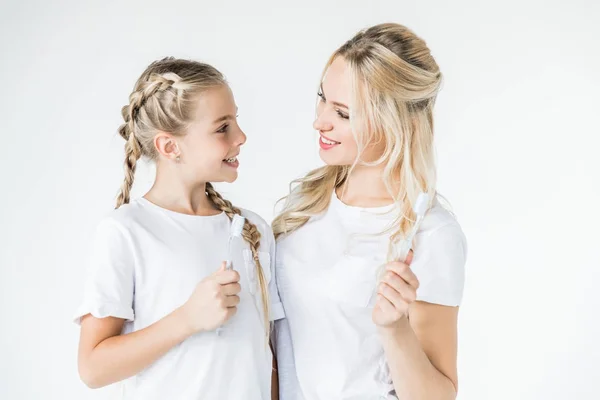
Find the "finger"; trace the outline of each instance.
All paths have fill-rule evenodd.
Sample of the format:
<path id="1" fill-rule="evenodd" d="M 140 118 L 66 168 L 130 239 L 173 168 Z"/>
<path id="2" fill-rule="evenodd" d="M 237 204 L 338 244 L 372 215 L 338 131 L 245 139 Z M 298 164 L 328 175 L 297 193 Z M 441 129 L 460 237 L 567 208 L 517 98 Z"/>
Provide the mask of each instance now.
<path id="1" fill-rule="evenodd" d="M 231 284 L 222 285 L 222 293 L 227 296 L 236 295 L 241 292 L 241 285 L 238 283 L 229 283 Z"/>
<path id="2" fill-rule="evenodd" d="M 238 272 L 234 270 L 227 270 L 223 271 L 220 271 L 217 275 L 216 273 L 215 278 L 216 282 L 222 285 L 239 282 L 240 278 L 240 276 Z"/>
<path id="3" fill-rule="evenodd" d="M 232 317 L 237 313 L 237 307 L 228 307 L 230 308 L 226 308 L 225 321 L 229 320 Z"/>
<path id="4" fill-rule="evenodd" d="M 222 272 L 226 270 L 226 263 L 224 260 L 216 271 L 211 274 L 214 276 L 216 276 Z"/>
<path id="5" fill-rule="evenodd" d="M 399 262 L 391 262 L 386 265 L 386 270 L 391 271 L 395 273 L 410 285 L 414 287 L 415 289 L 419 287 L 419 282 L 416 276 L 407 264 Z"/>
<path id="6" fill-rule="evenodd" d="M 240 297 L 236 295 L 232 295 L 230 296 L 226 296 L 224 299 L 223 305 L 228 308 L 235 307 L 239 304 L 240 300 Z"/>
<path id="7" fill-rule="evenodd" d="M 383 277 L 382 281 L 395 290 L 409 303 L 415 302 L 416 298 L 416 288 L 410 285 L 394 272 L 392 271 L 386 271 Z"/>
<path id="8" fill-rule="evenodd" d="M 395 308 L 391 302 L 382 295 L 378 293 L 377 298 L 376 306 L 380 308 L 383 312 L 390 314 L 390 313 L 394 313 L 396 312 Z"/>
<path id="9" fill-rule="evenodd" d="M 406 258 L 405 263 L 406 264 L 410 266 L 412 262 L 414 255 L 414 253 L 412 249 L 411 249 L 408 254 Z"/>
<path id="10" fill-rule="evenodd" d="M 378 293 L 390 302 L 394 307 L 397 312 L 404 313 L 408 310 L 408 304 L 398 292 L 388 285 L 384 283 L 382 283 L 379 288 Z"/>

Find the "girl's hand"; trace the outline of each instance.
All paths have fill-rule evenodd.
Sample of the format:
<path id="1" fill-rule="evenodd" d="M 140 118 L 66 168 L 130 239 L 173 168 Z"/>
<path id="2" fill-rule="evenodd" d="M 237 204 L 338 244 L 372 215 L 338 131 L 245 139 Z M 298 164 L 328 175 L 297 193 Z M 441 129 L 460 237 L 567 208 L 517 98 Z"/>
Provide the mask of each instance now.
<path id="1" fill-rule="evenodd" d="M 198 332 L 214 330 L 222 325 L 232 317 L 236 312 L 240 299 L 238 295 L 241 289 L 239 282 L 240 277 L 238 271 L 225 269 L 225 262 L 223 262 L 220 268 L 215 272 L 201 281 L 185 304 L 181 308 L 184 322 L 193 334 Z"/>

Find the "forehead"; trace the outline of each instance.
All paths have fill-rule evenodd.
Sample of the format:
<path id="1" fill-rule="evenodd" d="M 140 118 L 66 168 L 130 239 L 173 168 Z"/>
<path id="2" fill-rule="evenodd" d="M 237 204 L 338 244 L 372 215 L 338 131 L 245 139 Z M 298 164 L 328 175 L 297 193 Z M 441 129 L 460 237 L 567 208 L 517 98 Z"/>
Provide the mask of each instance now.
<path id="1" fill-rule="evenodd" d="M 232 92 L 228 85 L 222 85 L 220 86 L 208 89 L 199 94 L 196 103 L 196 120 L 209 120 L 206 122 L 213 122 L 215 119 L 228 114 L 236 115 L 236 107 L 234 97 Z"/>
<path id="2" fill-rule="evenodd" d="M 337 57 L 329 67 L 326 72 L 323 78 L 322 85 L 328 100 L 339 102 L 347 104 L 350 97 L 351 81 L 351 70 L 346 61 L 341 57 Z"/>

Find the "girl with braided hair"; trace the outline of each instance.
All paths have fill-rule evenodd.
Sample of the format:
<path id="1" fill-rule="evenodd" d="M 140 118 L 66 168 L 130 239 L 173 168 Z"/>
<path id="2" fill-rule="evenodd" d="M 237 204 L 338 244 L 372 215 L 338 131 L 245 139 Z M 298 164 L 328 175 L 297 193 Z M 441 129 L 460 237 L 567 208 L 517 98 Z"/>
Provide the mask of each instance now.
<path id="1" fill-rule="evenodd" d="M 83 303 L 77 312 L 76 320 L 81 326 L 78 362 L 80 376 L 87 385 L 94 388 L 122 381 L 126 399 L 270 399 L 273 357 L 269 344 L 270 322 L 284 317 L 275 284 L 274 267 L 275 242 L 270 226 L 255 213 L 237 208 L 217 192 L 211 182 L 233 182 L 237 179 L 238 155 L 246 139 L 236 120 L 237 108 L 231 91 L 223 75 L 209 64 L 166 57 L 150 65 L 141 76 L 122 111 L 124 123 L 118 130 L 125 142 L 125 176 L 114 211 L 99 224 L 93 245 Z M 156 178 L 153 186 L 143 197 L 131 200 L 130 195 L 137 164 L 142 157 L 156 164 Z M 233 256 L 233 270 L 225 267 L 232 218 L 237 214 L 245 216 L 242 238 Z"/>

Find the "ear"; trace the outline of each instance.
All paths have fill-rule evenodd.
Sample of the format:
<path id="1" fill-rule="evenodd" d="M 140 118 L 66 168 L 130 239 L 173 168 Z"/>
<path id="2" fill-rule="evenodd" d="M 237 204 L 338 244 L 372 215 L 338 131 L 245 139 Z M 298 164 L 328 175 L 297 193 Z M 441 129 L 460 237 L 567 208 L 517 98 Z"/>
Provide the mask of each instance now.
<path id="1" fill-rule="evenodd" d="M 155 135 L 153 142 L 156 149 L 160 156 L 173 161 L 177 160 L 181 153 L 178 142 L 176 139 L 176 137 L 169 133 L 165 132 L 160 132 Z"/>

